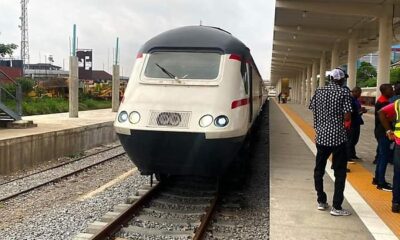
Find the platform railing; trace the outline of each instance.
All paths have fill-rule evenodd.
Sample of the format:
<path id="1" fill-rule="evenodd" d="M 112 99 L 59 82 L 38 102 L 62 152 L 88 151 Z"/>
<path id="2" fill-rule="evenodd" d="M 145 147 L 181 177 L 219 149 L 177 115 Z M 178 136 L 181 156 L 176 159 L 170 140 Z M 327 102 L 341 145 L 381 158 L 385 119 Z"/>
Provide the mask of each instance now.
<path id="1" fill-rule="evenodd" d="M 11 85 L 12 83 L 15 87 L 15 94 L 10 92 L 5 86 L 5 84 L 0 82 L 0 109 L 12 118 L 16 120 L 20 120 L 22 115 L 22 88 L 20 84 L 7 76 L 3 71 L 2 74 L 6 76 L 9 80 Z M 4 93 L 7 98 L 7 96 L 15 101 L 16 105 L 15 111 L 6 106 L 2 100 L 3 99 L 3 95 Z"/>

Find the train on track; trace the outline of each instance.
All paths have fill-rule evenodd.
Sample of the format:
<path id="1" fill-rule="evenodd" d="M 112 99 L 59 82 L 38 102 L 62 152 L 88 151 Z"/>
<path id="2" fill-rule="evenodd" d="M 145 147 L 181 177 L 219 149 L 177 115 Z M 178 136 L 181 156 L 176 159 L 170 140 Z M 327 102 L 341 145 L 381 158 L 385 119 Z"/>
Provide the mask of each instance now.
<path id="1" fill-rule="evenodd" d="M 145 43 L 139 52 L 114 124 L 117 134 L 124 149 L 143 175 L 155 174 L 159 177 L 173 175 L 219 176 L 225 173 L 249 135 L 266 99 L 261 76 L 253 60 L 248 47 L 228 32 L 219 28 L 204 26 L 187 26 L 161 33 Z"/>

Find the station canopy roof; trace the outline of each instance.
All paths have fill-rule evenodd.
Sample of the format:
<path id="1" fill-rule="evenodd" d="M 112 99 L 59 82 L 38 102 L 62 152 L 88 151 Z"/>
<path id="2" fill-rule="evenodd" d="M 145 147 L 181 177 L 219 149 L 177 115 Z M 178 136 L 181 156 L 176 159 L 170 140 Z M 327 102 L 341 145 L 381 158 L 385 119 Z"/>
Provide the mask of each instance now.
<path id="1" fill-rule="evenodd" d="M 398 43 L 400 38 L 400 1 L 396 0 L 276 0 L 274 35 L 271 69 L 271 79 L 273 86 L 281 77 L 290 77 L 302 70 L 314 60 L 319 61 L 324 50 L 326 53 L 327 65 L 329 70 L 330 53 L 336 43 L 339 50 L 339 63 L 344 65 L 347 61 L 348 38 L 356 36 L 358 44 L 358 53 L 359 57 L 378 50 L 379 28 L 379 18 L 386 13 L 393 14 L 393 44 Z"/>

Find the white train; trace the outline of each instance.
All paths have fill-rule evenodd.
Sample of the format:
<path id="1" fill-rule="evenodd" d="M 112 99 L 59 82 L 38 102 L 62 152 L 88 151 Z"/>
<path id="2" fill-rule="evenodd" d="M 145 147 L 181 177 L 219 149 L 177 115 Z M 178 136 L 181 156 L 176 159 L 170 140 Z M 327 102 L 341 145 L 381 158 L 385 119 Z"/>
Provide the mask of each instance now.
<path id="1" fill-rule="evenodd" d="M 204 26 L 187 26 L 167 31 L 149 40 L 141 49 L 138 55 L 114 125 L 124 149 L 143 175 L 157 174 L 155 176 L 180 175 L 219 176 L 225 172 L 244 142 L 264 103 L 262 80 L 248 48 L 240 41 L 222 29 Z"/>

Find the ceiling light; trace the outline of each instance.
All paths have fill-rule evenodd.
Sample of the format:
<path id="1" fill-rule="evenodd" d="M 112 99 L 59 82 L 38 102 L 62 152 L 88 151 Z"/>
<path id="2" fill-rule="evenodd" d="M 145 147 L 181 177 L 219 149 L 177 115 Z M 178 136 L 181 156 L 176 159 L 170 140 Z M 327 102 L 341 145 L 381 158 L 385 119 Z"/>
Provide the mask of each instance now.
<path id="1" fill-rule="evenodd" d="M 303 11 L 302 16 L 304 18 L 308 17 L 307 16 L 307 11 Z"/>
<path id="2" fill-rule="evenodd" d="M 291 37 L 295 40 L 296 40 L 297 36 L 295 34 Z"/>
<path id="3" fill-rule="evenodd" d="M 302 29 L 302 28 L 299 24 L 296 29 L 297 29 L 297 31 L 303 30 Z"/>

